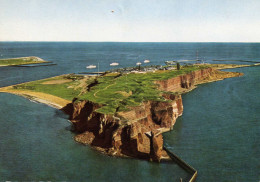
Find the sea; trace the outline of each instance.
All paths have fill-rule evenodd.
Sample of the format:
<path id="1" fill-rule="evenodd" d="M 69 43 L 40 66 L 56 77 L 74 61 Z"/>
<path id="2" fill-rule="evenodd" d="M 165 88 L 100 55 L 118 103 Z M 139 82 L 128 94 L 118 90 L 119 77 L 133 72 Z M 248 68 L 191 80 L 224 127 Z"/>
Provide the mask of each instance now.
<path id="1" fill-rule="evenodd" d="M 74 134 L 71 130 L 71 125 L 66 114 L 56 109 L 43 104 L 33 102 L 22 97 L 6 93 L 0 93 L 0 181 L 114 181 L 147 181 L 151 182 L 166 181 L 188 181 L 191 175 L 175 163 L 156 163 L 143 160 L 112 157 L 100 153 L 87 146 L 77 143 L 73 140 Z M 163 135 L 165 146 L 180 157 L 198 171 L 197 182 L 213 181 L 218 182 L 259 182 L 260 176 L 260 66 L 233 69 L 228 71 L 242 72 L 245 76 L 226 79 L 222 81 L 200 85 L 194 90 L 183 95 L 184 112 L 182 116 L 178 118 L 173 130 Z M 29 67 L 0 67 L 0 87 L 71 73 L 105 71 L 116 68 L 135 66 L 138 61 L 144 65 L 164 65 L 165 61 L 184 60 L 194 60 L 198 58 L 206 62 L 217 63 L 252 64 L 260 61 L 260 43 L 138 43 L 116 42 L 0 42 L 0 59 L 31 56 L 36 56 L 56 64 L 51 66 Z M 89 65 L 97 65 L 96 69 L 85 69 Z M 113 62 L 118 62 L 120 66 L 114 67 L 109 65 Z M 151 61 L 147 64 L 142 63 L 146 59 Z"/>

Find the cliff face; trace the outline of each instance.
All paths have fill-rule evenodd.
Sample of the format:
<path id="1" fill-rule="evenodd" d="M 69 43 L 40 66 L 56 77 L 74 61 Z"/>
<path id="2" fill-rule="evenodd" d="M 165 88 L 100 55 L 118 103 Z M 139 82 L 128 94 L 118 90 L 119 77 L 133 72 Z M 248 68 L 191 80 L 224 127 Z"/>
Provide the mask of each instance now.
<path id="1" fill-rule="evenodd" d="M 159 85 L 159 89 L 166 91 L 177 91 L 181 89 L 188 89 L 190 88 L 202 80 L 208 78 L 212 75 L 215 70 L 214 70 L 211 68 L 206 68 L 208 69 L 197 70 L 185 75 L 181 75 L 167 80 L 160 80 L 155 82 Z"/>
<path id="2" fill-rule="evenodd" d="M 75 136 L 75 140 L 85 144 L 89 144 L 106 153 L 111 155 L 124 156 L 128 156 L 159 161 L 163 158 L 167 157 L 166 153 L 163 149 L 163 138 L 162 133 L 170 130 L 175 123 L 177 118 L 182 115 L 183 108 L 181 95 L 165 94 L 163 95 L 169 102 L 148 101 L 137 107 L 131 108 L 131 110 L 126 112 L 118 112 L 114 115 L 104 115 L 94 111 L 102 106 L 88 101 L 74 102 L 65 109 L 70 115 L 70 119 L 74 125 L 75 129 L 79 134 Z M 223 73 L 210 68 L 207 69 L 195 71 L 189 74 L 183 75 L 166 80 L 156 81 L 160 89 L 164 91 L 170 91 L 174 92 L 180 90 L 191 89 L 196 84 L 208 81 L 212 81 L 234 76 L 239 76 L 241 75 L 218 76 Z"/>
<path id="3" fill-rule="evenodd" d="M 182 75 L 168 79 L 169 80 L 161 80 L 154 82 L 158 85 L 160 90 L 166 91 L 177 92 L 185 92 L 190 89 L 194 88 L 194 86 L 199 84 L 204 83 L 221 80 L 228 78 L 242 76 L 243 74 L 244 73 L 233 72 L 229 72 L 221 71 L 210 68 L 194 71 L 188 74 Z"/>
<path id="4" fill-rule="evenodd" d="M 182 114 L 183 108 L 181 96 L 176 96 L 172 95 L 170 102 L 147 102 L 142 105 L 138 107 L 133 108 L 133 110 L 126 112 L 120 113 L 119 112 L 117 116 L 122 120 L 126 122 L 126 124 L 120 126 L 113 136 L 112 143 L 115 153 L 122 154 L 126 155 L 140 158 L 151 159 L 155 161 L 159 161 L 165 155 L 162 149 L 163 147 L 163 140 L 162 133 L 169 130 L 175 124 L 177 117 Z"/>
<path id="5" fill-rule="evenodd" d="M 101 106 L 88 101 L 83 101 L 76 103 L 72 103 L 71 108 L 70 119 L 74 125 L 76 132 L 81 133 L 75 136 L 75 140 L 82 143 L 91 145 L 109 154 L 113 155 L 124 156 L 124 155 L 134 157 L 146 159 L 151 159 L 158 162 L 165 154 L 163 150 L 163 143 L 162 132 L 167 131 L 174 125 L 176 120 L 182 113 L 183 109 L 181 96 L 168 95 L 170 102 L 153 102 L 151 101 L 144 103 L 140 106 L 132 108 L 132 110 L 127 112 L 119 112 L 114 116 L 101 114 L 94 111 Z"/>

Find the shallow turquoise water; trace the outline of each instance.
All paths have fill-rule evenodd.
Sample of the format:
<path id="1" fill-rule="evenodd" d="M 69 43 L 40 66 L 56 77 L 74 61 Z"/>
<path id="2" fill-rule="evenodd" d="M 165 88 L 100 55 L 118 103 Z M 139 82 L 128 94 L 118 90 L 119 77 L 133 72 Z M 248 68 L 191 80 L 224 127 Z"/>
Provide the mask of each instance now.
<path id="1" fill-rule="evenodd" d="M 186 181 L 190 175 L 175 164 L 158 164 L 140 160 L 109 157 L 99 153 L 86 146 L 74 142 L 67 116 L 57 110 L 41 104 L 31 102 L 21 97 L 0 92 L 0 181 L 11 180 L 24 181 L 43 180 L 62 181 L 179 181 L 180 176 Z M 260 180 L 260 164 L 259 159 L 260 133 L 260 67 L 235 69 L 235 71 L 244 72 L 245 76 L 202 85 L 195 90 L 183 96 L 184 110 L 183 116 L 178 119 L 173 131 L 164 134 L 165 144 L 173 151 L 198 170 L 198 181 L 250 181 L 254 182 Z M 99 63 L 101 71 L 110 69 L 109 62 L 119 62 L 121 67 L 135 65 L 136 62 L 150 59 L 152 64 L 164 64 L 164 60 L 194 59 L 198 49 L 201 57 L 210 62 L 214 59 L 228 59 L 256 61 L 260 61 L 260 44 L 254 43 L 119 43 L 99 43 L 17 42 L 0 42 L 0 52 L 1 58 L 28 56 L 36 56 L 57 63 L 57 66 L 28 68 L 22 67 L 0 67 L 0 87 L 62 74 L 86 71 L 86 65 Z"/>

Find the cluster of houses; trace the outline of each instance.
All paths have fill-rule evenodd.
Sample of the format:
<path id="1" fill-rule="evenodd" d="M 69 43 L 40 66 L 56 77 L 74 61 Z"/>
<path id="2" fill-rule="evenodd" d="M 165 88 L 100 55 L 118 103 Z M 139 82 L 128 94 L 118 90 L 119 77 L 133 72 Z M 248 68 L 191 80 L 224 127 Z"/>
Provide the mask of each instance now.
<path id="1" fill-rule="evenodd" d="M 131 72 L 140 73 L 153 72 L 159 70 L 174 70 L 178 69 L 176 67 L 177 64 L 180 64 L 184 66 L 192 66 L 195 64 L 202 64 L 202 61 L 200 60 L 180 60 L 178 61 L 165 61 L 165 66 L 159 65 L 153 65 L 141 66 L 142 63 L 140 62 L 136 63 L 137 66 L 133 67 L 121 68 L 110 70 L 110 72 L 111 72 L 130 73 Z M 145 60 L 144 63 L 148 63 L 149 60 Z"/>
<path id="2" fill-rule="evenodd" d="M 146 65 L 142 66 L 142 62 L 138 62 L 137 61 L 136 66 L 132 67 L 120 68 L 116 68 L 109 71 L 106 72 L 118 72 L 122 74 L 129 73 L 142 73 L 153 72 L 159 70 L 177 70 L 176 65 L 179 64 L 186 66 L 191 66 L 195 64 L 201 64 L 201 60 L 181 60 L 177 61 L 165 61 L 165 66 L 159 65 Z M 115 62 L 113 63 L 111 63 L 110 66 L 117 66 L 120 64 Z M 90 65 L 85 68 L 96 68 L 96 65 Z M 150 60 L 144 60 L 143 63 L 150 63 Z M 99 69 L 99 64 L 98 67 Z"/>
<path id="3" fill-rule="evenodd" d="M 172 70 L 176 69 L 176 67 L 172 65 L 165 66 L 159 65 L 154 65 L 144 66 L 138 65 L 134 67 L 119 68 L 117 69 L 110 70 L 110 72 L 129 73 L 140 73 L 153 72 L 159 70 Z"/>

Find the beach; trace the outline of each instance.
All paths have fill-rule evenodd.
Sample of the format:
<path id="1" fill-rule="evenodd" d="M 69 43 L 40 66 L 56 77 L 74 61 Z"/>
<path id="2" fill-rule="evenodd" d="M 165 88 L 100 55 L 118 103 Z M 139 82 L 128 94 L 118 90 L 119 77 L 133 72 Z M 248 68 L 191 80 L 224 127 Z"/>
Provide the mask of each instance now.
<path id="1" fill-rule="evenodd" d="M 64 99 L 63 99 L 59 97 L 44 93 L 39 92 L 35 92 L 26 90 L 27 91 L 10 89 L 11 87 L 9 86 L 7 87 L 0 88 L 0 92 L 12 93 L 13 94 L 22 96 L 31 100 L 34 101 L 48 105 L 55 108 L 60 109 L 64 107 L 68 104 L 72 102 L 71 101 Z"/>

